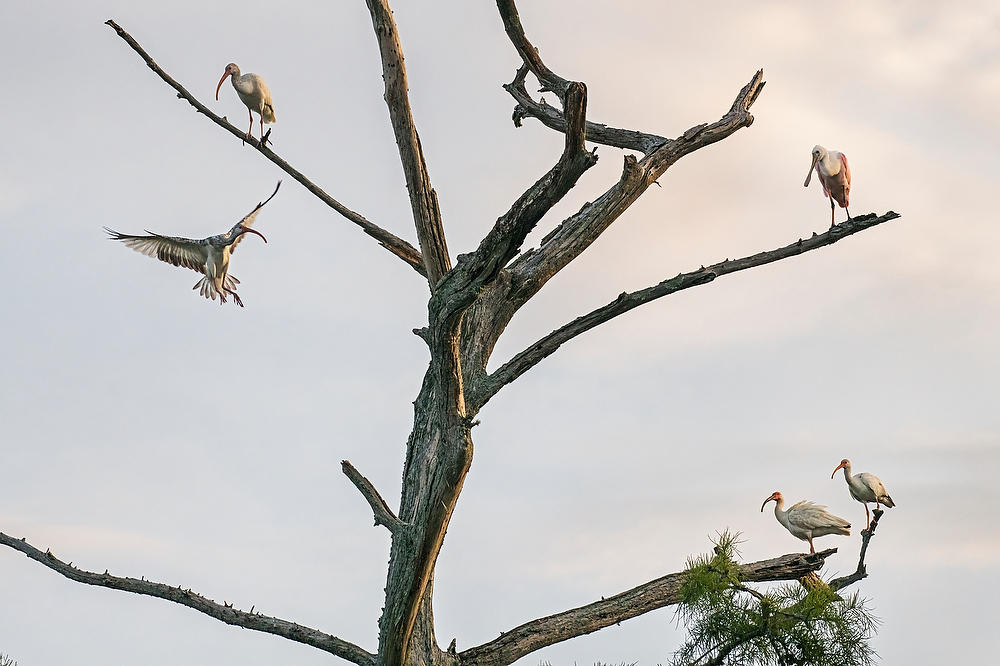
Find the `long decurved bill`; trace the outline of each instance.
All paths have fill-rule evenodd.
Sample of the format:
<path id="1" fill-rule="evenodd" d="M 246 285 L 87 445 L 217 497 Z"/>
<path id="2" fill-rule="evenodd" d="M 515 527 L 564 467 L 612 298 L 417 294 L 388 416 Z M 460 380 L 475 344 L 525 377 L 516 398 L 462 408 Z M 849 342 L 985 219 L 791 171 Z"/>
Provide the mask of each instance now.
<path id="1" fill-rule="evenodd" d="M 837 472 L 839 470 L 845 467 L 844 463 L 841 463 L 834 469 L 831 475 L 831 479 L 833 479 Z"/>
<path id="2" fill-rule="evenodd" d="M 227 77 L 231 76 L 228 67 L 218 83 L 216 92 L 215 97 L 218 101 L 219 90 L 221 89 L 221 86 Z"/>
<path id="3" fill-rule="evenodd" d="M 255 234 L 259 236 L 263 239 L 266 244 L 268 242 L 265 236 L 261 233 L 255 229 L 247 227 L 243 227 L 244 234 L 248 232 Z"/>
<path id="4" fill-rule="evenodd" d="M 807 187 L 811 181 L 811 177 L 815 167 L 818 161 L 818 155 L 813 154 L 811 163 L 807 177 L 804 182 L 804 186 Z"/>
<path id="5" fill-rule="evenodd" d="M 761 512 L 763 512 L 764 507 L 768 502 L 776 499 L 776 498 L 773 494 L 763 502 L 761 508 Z"/>

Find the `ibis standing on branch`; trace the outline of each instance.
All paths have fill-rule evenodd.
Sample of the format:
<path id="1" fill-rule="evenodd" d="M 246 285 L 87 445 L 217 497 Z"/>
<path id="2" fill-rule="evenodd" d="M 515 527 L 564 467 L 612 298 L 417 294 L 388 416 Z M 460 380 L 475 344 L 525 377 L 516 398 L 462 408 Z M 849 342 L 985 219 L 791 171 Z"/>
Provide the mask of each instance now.
<path id="1" fill-rule="evenodd" d="M 851 464 L 849 459 L 844 458 L 831 474 L 831 480 L 839 469 L 843 469 L 850 493 L 854 499 L 864 504 L 866 511 L 866 529 L 870 528 L 870 514 L 867 502 L 875 502 L 877 510 L 880 504 L 890 508 L 896 506 L 879 478 L 872 474 L 868 473 L 851 474 Z"/>
<path id="2" fill-rule="evenodd" d="M 241 101 L 247 106 L 250 123 L 246 137 L 252 137 L 252 112 L 257 112 L 260 117 L 260 123 L 261 137 L 263 137 L 263 124 L 276 122 L 273 103 L 269 88 L 260 75 L 253 73 L 241 74 L 239 66 L 234 63 L 229 63 L 217 86 L 216 99 L 218 101 L 219 90 L 227 77 L 231 77 L 232 83 Z"/>
<path id="3" fill-rule="evenodd" d="M 146 255 L 177 266 L 189 268 L 203 274 L 203 278 L 196 283 L 193 289 L 199 289 L 202 296 L 213 300 L 218 297 L 221 304 L 226 302 L 227 294 L 232 296 L 236 304 L 243 308 L 243 304 L 235 290 L 240 281 L 228 273 L 230 256 L 245 234 L 252 233 L 261 237 L 266 244 L 266 239 L 261 233 L 250 226 L 260 210 L 265 205 L 275 196 L 281 184 L 280 180 L 269 199 L 260 203 L 250 212 L 225 233 L 198 240 L 160 235 L 147 231 L 147 235 L 130 235 L 121 233 L 105 227 L 112 240 L 120 240 L 127 246 Z"/>
<path id="4" fill-rule="evenodd" d="M 829 151 L 819 144 L 812 149 L 812 161 L 804 186 L 809 187 L 814 168 L 823 190 L 823 195 L 830 199 L 831 211 L 831 227 L 834 226 L 834 220 L 835 202 L 845 209 L 849 220 L 850 216 L 848 207 L 851 182 L 850 170 L 846 156 L 842 153 L 835 151 Z"/>
<path id="5" fill-rule="evenodd" d="M 849 536 L 851 526 L 849 522 L 826 511 L 826 507 L 807 501 L 801 501 L 791 506 L 787 511 L 783 510 L 784 504 L 784 498 L 780 492 L 776 491 L 765 500 L 761 507 L 761 513 L 768 501 L 775 500 L 774 514 L 778 521 L 794 536 L 801 540 L 808 540 L 810 547 L 810 553 L 815 554 L 813 538 L 831 534 Z"/>

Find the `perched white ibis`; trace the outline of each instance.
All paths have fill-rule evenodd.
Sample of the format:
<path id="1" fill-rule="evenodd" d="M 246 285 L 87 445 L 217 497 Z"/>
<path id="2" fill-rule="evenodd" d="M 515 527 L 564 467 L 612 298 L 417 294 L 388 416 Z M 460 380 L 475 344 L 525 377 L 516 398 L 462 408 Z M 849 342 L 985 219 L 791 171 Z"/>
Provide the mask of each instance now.
<path id="1" fill-rule="evenodd" d="M 261 208 L 274 198 L 282 181 L 278 181 L 276 188 L 268 199 L 260 203 L 250 212 L 225 233 L 198 240 L 160 235 L 147 231 L 147 235 L 133 235 L 123 234 L 105 227 L 112 240 L 121 240 L 129 247 L 146 255 L 177 266 L 189 268 L 203 274 L 203 278 L 196 283 L 193 289 L 199 289 L 202 296 L 214 300 L 218 296 L 221 304 L 226 302 L 226 294 L 231 295 L 238 306 L 243 307 L 243 303 L 235 290 L 239 280 L 228 273 L 230 257 L 245 233 L 254 233 L 267 242 L 263 234 L 250 227 Z"/>
<path id="2" fill-rule="evenodd" d="M 810 547 L 810 554 L 815 552 L 812 538 L 832 534 L 849 536 L 851 526 L 849 522 L 826 511 L 826 507 L 807 501 L 801 501 L 791 506 L 787 511 L 783 511 L 784 499 L 780 492 L 776 491 L 763 502 L 761 509 L 761 513 L 766 503 L 772 500 L 776 502 L 774 513 L 778 521 L 794 536 L 801 540 L 808 540 Z"/>
<path id="3" fill-rule="evenodd" d="M 864 504 L 866 511 L 866 529 L 870 528 L 870 514 L 867 502 L 875 502 L 878 509 L 880 504 L 892 509 L 895 505 L 879 478 L 872 474 L 868 473 L 851 474 L 851 464 L 849 459 L 844 458 L 831 474 L 831 480 L 839 469 L 843 469 L 850 493 L 854 499 Z"/>
<path id="4" fill-rule="evenodd" d="M 847 210 L 848 221 L 850 217 L 848 206 L 851 178 L 850 170 L 846 156 L 842 152 L 828 151 L 823 146 L 817 145 L 812 149 L 812 161 L 804 186 L 808 187 L 814 168 L 823 189 L 823 195 L 830 199 L 831 211 L 831 226 L 834 225 L 835 202 Z"/>
<path id="5" fill-rule="evenodd" d="M 252 137 L 252 112 L 256 111 L 260 117 L 260 126 L 261 134 L 263 138 L 263 124 L 276 122 L 272 97 L 269 89 L 262 77 L 254 73 L 241 74 L 239 66 L 234 63 L 229 63 L 217 86 L 216 95 L 218 101 L 219 90 L 226 77 L 230 77 L 233 85 L 241 101 L 247 106 L 250 123 L 246 137 Z"/>

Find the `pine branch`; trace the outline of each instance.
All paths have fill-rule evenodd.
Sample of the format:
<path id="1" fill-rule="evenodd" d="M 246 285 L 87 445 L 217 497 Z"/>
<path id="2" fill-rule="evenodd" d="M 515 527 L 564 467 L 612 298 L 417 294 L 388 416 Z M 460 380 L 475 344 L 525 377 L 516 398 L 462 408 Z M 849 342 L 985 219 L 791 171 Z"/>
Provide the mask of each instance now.
<path id="1" fill-rule="evenodd" d="M 530 653 L 553 644 L 596 631 L 657 609 L 681 602 L 681 588 L 686 579 L 686 571 L 667 575 L 611 597 L 580 607 L 528 622 L 502 634 L 499 638 L 482 645 L 463 651 L 459 655 L 462 666 L 505 666 Z M 738 576 L 740 580 L 751 582 L 794 580 L 808 572 L 822 568 L 827 557 L 835 553 L 837 549 L 828 549 L 812 555 L 793 554 L 738 566 Z"/>
<path id="2" fill-rule="evenodd" d="M 72 580 L 90 585 L 120 590 L 160 598 L 186 606 L 231 625 L 275 635 L 312 646 L 361 666 L 374 666 L 375 656 L 353 644 L 333 636 L 299 624 L 257 613 L 238 610 L 228 603 L 219 604 L 190 590 L 151 581 L 111 575 L 106 571 L 102 574 L 79 569 L 58 559 L 49 551 L 43 552 L 26 542 L 0 533 L 0 544 L 8 546 L 23 553 L 28 557 Z"/>
<path id="3" fill-rule="evenodd" d="M 423 259 L 419 251 L 407 242 L 388 231 L 372 223 L 360 214 L 348 208 L 332 197 L 264 144 L 261 140 L 246 136 L 244 132 L 213 112 L 162 69 L 138 43 L 138 42 L 113 20 L 109 19 L 106 23 L 140 56 L 154 73 L 177 92 L 177 97 L 187 101 L 200 113 L 235 136 L 248 142 L 267 158 L 301 184 L 311 193 L 348 220 L 360 227 L 365 233 L 376 240 L 385 248 L 404 261 L 421 274 L 426 275 Z"/>

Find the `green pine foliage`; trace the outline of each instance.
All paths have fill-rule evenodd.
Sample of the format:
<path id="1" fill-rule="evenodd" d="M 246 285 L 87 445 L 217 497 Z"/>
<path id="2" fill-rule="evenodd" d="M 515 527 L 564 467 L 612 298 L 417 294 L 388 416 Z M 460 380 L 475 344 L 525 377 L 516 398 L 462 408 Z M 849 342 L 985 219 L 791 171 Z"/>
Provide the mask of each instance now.
<path id="1" fill-rule="evenodd" d="M 878 623 L 858 594 L 843 597 L 824 584 L 807 587 L 797 583 L 760 591 L 739 581 L 737 557 L 738 534 L 721 533 L 715 544 L 714 555 L 689 559 L 677 615 L 688 631 L 687 641 L 674 653 L 671 665 L 676 666 L 867 666 L 874 664 L 875 654 L 869 643 Z"/>

